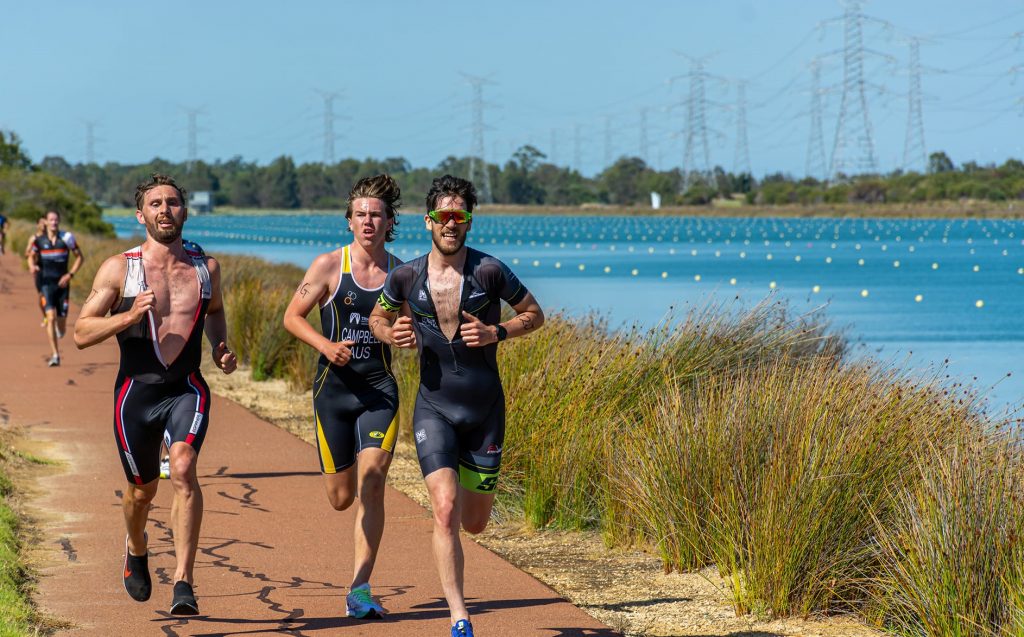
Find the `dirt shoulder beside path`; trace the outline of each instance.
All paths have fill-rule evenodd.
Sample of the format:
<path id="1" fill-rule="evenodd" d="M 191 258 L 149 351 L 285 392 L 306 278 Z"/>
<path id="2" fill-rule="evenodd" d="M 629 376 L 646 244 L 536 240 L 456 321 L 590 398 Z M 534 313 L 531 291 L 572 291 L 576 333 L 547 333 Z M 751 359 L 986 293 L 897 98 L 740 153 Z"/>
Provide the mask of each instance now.
<path id="1" fill-rule="evenodd" d="M 123 590 L 120 574 L 124 547 L 124 532 L 119 502 L 125 480 L 117 458 L 111 422 L 118 349 L 113 342 L 80 352 L 65 338 L 61 367 L 47 368 L 48 349 L 39 322 L 31 281 L 13 255 L 0 256 L 0 413 L 7 415 L 8 427 L 21 427 L 32 446 L 65 463 L 35 484 L 41 543 L 31 550 L 40 576 L 36 600 L 42 611 L 75 624 L 74 635 L 327 635 L 362 634 L 414 636 L 447 634 L 448 618 L 431 555 L 431 521 L 425 509 L 392 488 L 386 495 L 388 518 L 373 588 L 391 614 L 373 625 L 344 618 L 344 598 L 351 575 L 353 512 L 336 513 L 326 504 L 314 449 L 294 436 L 262 420 L 234 402 L 218 396 L 214 399 L 210 431 L 199 462 L 206 507 L 196 571 L 196 591 L 204 616 L 188 619 L 168 616 L 173 568 L 169 528 L 170 484 L 162 484 L 149 520 L 150 561 L 155 587 L 151 601 L 134 603 Z M 467 594 L 476 632 L 484 637 L 532 635 L 611 637 L 617 633 L 568 603 L 543 584 L 471 541 L 465 541 Z"/>

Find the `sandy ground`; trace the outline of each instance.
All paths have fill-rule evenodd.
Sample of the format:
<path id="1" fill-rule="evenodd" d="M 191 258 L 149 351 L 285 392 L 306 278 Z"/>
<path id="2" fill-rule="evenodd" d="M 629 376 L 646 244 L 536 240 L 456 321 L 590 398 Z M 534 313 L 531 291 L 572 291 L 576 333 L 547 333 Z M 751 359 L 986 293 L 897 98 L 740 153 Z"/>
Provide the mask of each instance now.
<path id="1" fill-rule="evenodd" d="M 516 524 L 494 524 L 475 540 L 535 577 L 602 622 L 628 635 L 661 636 L 689 635 L 769 637 L 786 635 L 812 637 L 875 636 L 884 634 L 846 616 L 815 619 L 760 620 L 750 616 L 737 617 L 730 606 L 721 581 L 712 568 L 700 573 L 664 573 L 658 557 L 638 550 L 608 550 L 595 533 L 533 531 Z M 226 395 L 262 417 L 313 445 L 311 421 L 310 392 L 299 394 L 291 391 L 283 381 L 254 382 L 246 370 L 228 377 L 206 373 L 214 392 Z M 411 441 L 401 436 L 389 476 L 389 484 L 424 506 L 430 507 Z"/>

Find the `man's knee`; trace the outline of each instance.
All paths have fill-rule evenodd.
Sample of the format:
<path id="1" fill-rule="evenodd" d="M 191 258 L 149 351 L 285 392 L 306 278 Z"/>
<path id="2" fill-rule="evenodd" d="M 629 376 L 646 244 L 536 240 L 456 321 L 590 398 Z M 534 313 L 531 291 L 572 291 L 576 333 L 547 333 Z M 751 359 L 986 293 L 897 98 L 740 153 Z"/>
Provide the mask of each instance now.
<path id="1" fill-rule="evenodd" d="M 194 453 L 189 454 L 185 453 L 171 455 L 170 465 L 171 475 L 170 480 L 176 492 L 187 494 L 199 489 L 198 481 L 195 473 L 196 457 Z"/>
<path id="2" fill-rule="evenodd" d="M 125 499 L 135 507 L 141 507 L 148 506 L 155 497 L 157 490 L 155 480 L 154 483 L 143 485 L 137 485 L 131 484 L 125 491 Z"/>
<path id="3" fill-rule="evenodd" d="M 382 468 L 376 467 L 370 467 L 361 474 L 360 496 L 363 500 L 378 499 L 382 497 L 384 492 L 386 481 L 386 472 Z"/>
<path id="4" fill-rule="evenodd" d="M 343 511 L 351 507 L 355 499 L 355 466 L 353 465 L 342 471 L 334 474 L 325 474 L 325 487 L 329 502 L 334 509 L 338 511 Z"/>
<path id="5" fill-rule="evenodd" d="M 331 505 L 336 511 L 343 511 L 351 507 L 355 499 L 355 494 L 347 489 L 328 489 L 328 498 Z"/>
<path id="6" fill-rule="evenodd" d="M 475 516 L 464 516 L 462 523 L 462 527 L 467 533 L 475 535 L 484 531 L 489 523 L 489 516 L 485 517 Z"/>

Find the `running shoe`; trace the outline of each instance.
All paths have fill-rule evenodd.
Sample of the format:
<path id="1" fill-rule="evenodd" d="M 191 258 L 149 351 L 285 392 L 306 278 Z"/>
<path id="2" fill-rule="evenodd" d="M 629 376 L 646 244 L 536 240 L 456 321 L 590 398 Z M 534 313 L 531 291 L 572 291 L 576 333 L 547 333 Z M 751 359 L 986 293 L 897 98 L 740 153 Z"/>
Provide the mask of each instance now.
<path id="1" fill-rule="evenodd" d="M 125 559 L 123 573 L 123 581 L 126 592 L 136 601 L 145 602 L 151 597 L 152 585 L 150 574 L 148 570 L 148 550 L 146 555 L 140 556 L 131 555 L 128 546 L 128 539 L 126 535 L 125 548 Z"/>
<path id="2" fill-rule="evenodd" d="M 456 622 L 456 624 L 451 627 L 451 637 L 474 637 L 471 623 L 467 620 L 463 619 Z"/>
<path id="3" fill-rule="evenodd" d="M 56 355 L 54 355 L 49 359 L 48 363 L 47 363 L 49 367 L 56 367 L 60 365 L 60 357 Z"/>
<path id="4" fill-rule="evenodd" d="M 346 596 L 347 616 L 359 619 L 378 619 L 383 617 L 384 609 L 379 604 L 375 602 L 371 594 L 369 583 L 365 583 L 351 589 L 350 593 Z"/>
<path id="5" fill-rule="evenodd" d="M 169 456 L 164 456 L 161 461 L 160 466 L 160 472 L 159 477 L 162 479 L 169 479 L 170 475 L 170 460 Z"/>
<path id="6" fill-rule="evenodd" d="M 173 591 L 173 597 L 170 609 L 170 614 L 175 615 L 182 615 L 193 616 L 199 614 L 198 604 L 194 594 L 192 586 L 187 582 L 183 580 L 175 583 Z"/>

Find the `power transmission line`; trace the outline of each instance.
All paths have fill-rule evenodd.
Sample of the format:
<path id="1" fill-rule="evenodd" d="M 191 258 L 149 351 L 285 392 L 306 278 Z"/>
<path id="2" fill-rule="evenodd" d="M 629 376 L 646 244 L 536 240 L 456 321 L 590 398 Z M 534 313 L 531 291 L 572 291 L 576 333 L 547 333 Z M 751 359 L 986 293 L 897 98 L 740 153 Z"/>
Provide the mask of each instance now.
<path id="1" fill-rule="evenodd" d="M 485 84 L 494 84 L 489 80 L 482 77 L 473 76 L 463 73 L 473 90 L 472 115 L 472 142 L 470 154 L 469 180 L 478 185 L 481 203 L 491 203 L 493 198 L 490 180 L 490 175 L 485 158 L 484 132 L 485 128 L 483 113 L 484 103 L 482 90 Z M 482 181 L 478 178 L 482 176 Z"/>
<path id="2" fill-rule="evenodd" d="M 604 165 L 605 169 L 609 168 L 612 164 L 613 151 L 612 148 L 612 117 L 607 115 L 604 118 L 605 123 L 604 140 Z"/>
<path id="3" fill-rule="evenodd" d="M 920 60 L 920 39 L 911 37 L 908 41 L 910 47 L 908 105 L 908 116 L 903 159 L 903 167 L 905 171 L 915 165 L 923 171 L 927 168 L 927 156 L 925 143 L 922 108 L 921 74 L 922 70 Z"/>
<path id="4" fill-rule="evenodd" d="M 647 119 L 648 108 L 645 107 L 640 109 L 640 126 L 639 149 L 639 155 L 645 164 L 649 164 L 649 151 L 648 142 Z"/>
<path id="5" fill-rule="evenodd" d="M 549 159 L 551 164 L 558 165 L 559 161 L 557 129 L 551 129 L 550 134 L 550 154 Z"/>
<path id="6" fill-rule="evenodd" d="M 820 59 L 814 59 L 809 66 L 812 74 L 810 115 L 811 121 L 805 171 L 806 175 L 817 179 L 824 180 L 828 178 L 824 147 L 822 102 L 821 97 L 823 93 L 821 86 L 821 63 Z"/>
<path id="7" fill-rule="evenodd" d="M 183 108 L 187 116 L 187 138 L 186 161 L 186 170 L 190 172 L 198 158 L 198 133 L 199 129 L 198 124 L 198 116 L 203 112 L 201 108 Z"/>
<path id="8" fill-rule="evenodd" d="M 876 172 L 876 164 L 873 135 L 866 94 L 867 82 L 864 75 L 864 59 L 866 54 L 872 53 L 888 58 L 884 55 L 864 48 L 863 25 L 866 20 L 890 26 L 887 22 L 868 17 L 860 11 L 860 0 L 845 0 L 846 10 L 842 19 L 844 32 L 842 93 L 830 166 L 830 174 L 835 177 L 841 174 L 849 174 L 854 170 L 865 172 Z M 856 161 L 851 160 L 850 151 L 851 138 L 859 151 Z"/>
<path id="9" fill-rule="evenodd" d="M 333 111 L 334 101 L 339 95 L 338 93 L 325 91 L 318 89 L 314 91 L 323 99 L 323 161 L 325 165 L 331 165 L 335 163 L 335 142 L 337 137 L 334 131 L 334 123 L 336 118 Z"/>
<path id="10" fill-rule="evenodd" d="M 745 90 L 746 88 L 746 81 L 741 80 L 737 82 L 737 104 L 736 108 L 737 123 L 736 144 L 733 174 L 751 173 L 747 127 L 746 111 L 747 107 Z"/>
<path id="11" fill-rule="evenodd" d="M 86 120 L 84 124 L 86 128 L 85 145 L 85 158 L 87 164 L 95 164 L 95 131 L 96 121 Z"/>
<path id="12" fill-rule="evenodd" d="M 574 130 L 574 167 L 578 172 L 582 174 L 582 143 L 581 126 L 576 123 Z"/>
<path id="13" fill-rule="evenodd" d="M 699 175 L 706 180 L 710 179 L 711 170 L 710 149 L 708 142 L 708 131 L 706 121 L 706 109 L 705 80 L 710 77 L 704 69 L 704 64 L 711 57 L 697 58 L 681 54 L 692 62 L 689 74 L 689 92 L 686 102 L 686 111 L 685 146 L 683 166 L 683 190 L 688 189 L 693 182 L 692 175 L 695 167 L 694 158 L 695 145 L 699 143 L 701 147 L 703 160 Z"/>

